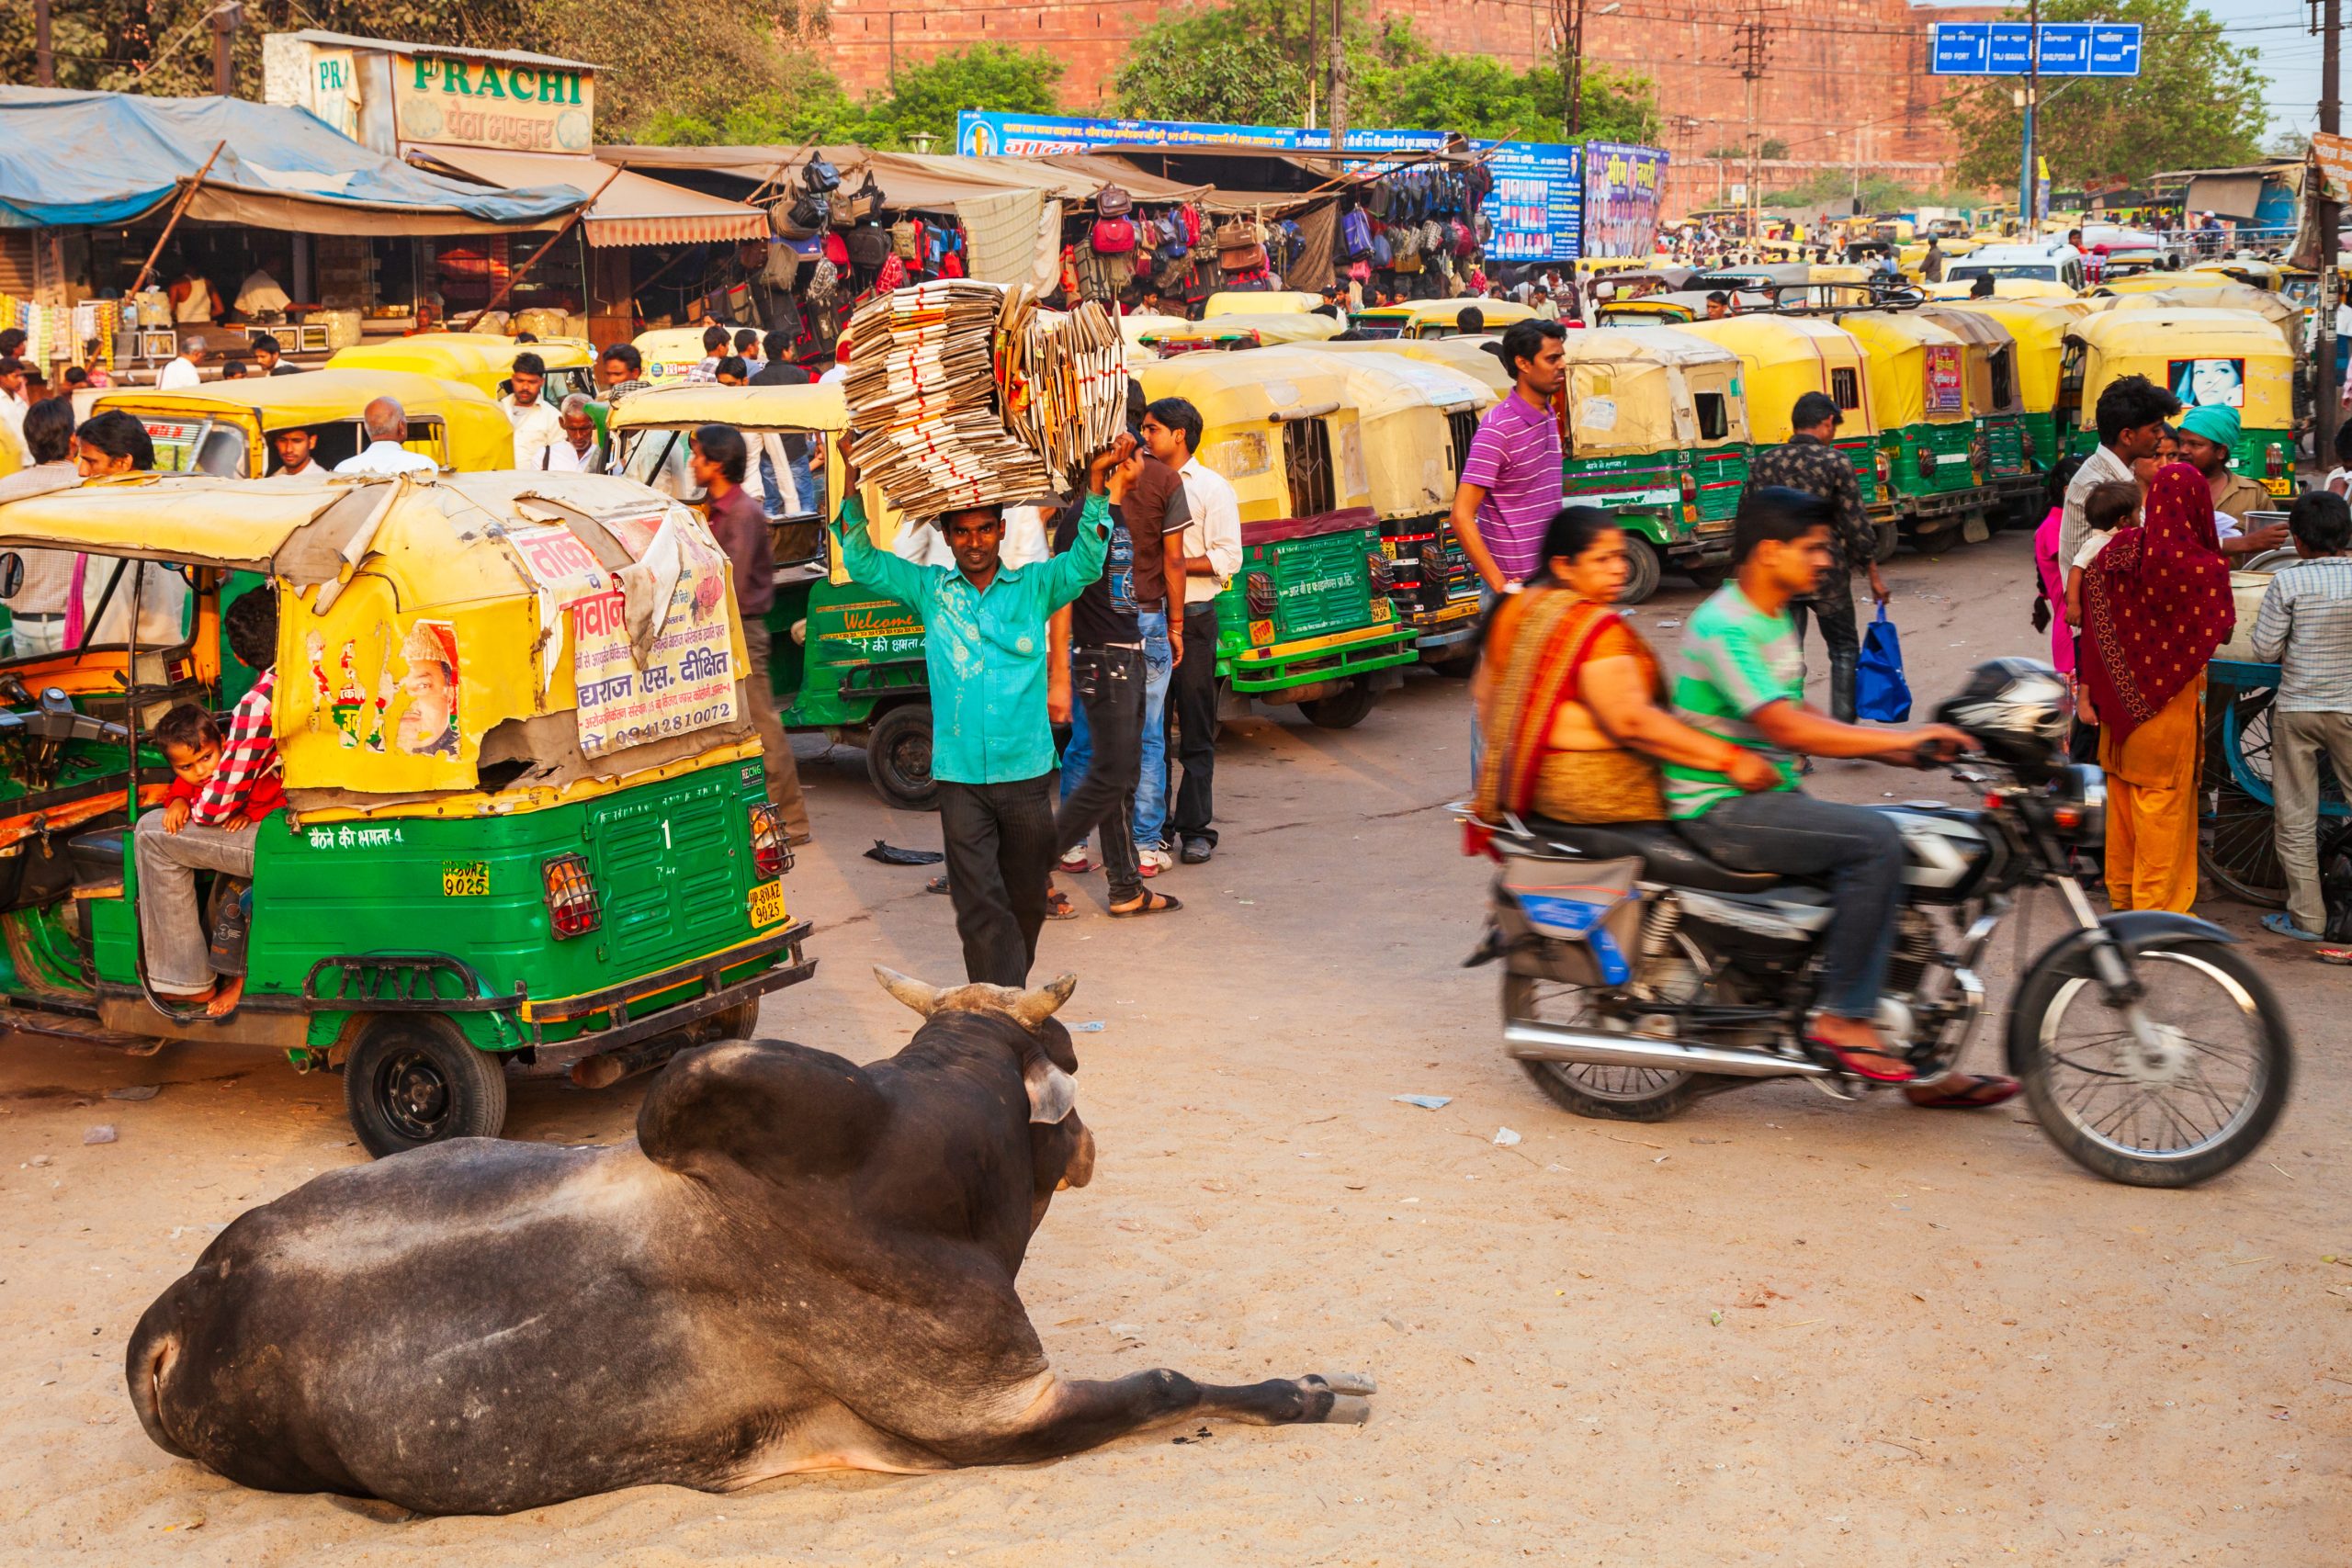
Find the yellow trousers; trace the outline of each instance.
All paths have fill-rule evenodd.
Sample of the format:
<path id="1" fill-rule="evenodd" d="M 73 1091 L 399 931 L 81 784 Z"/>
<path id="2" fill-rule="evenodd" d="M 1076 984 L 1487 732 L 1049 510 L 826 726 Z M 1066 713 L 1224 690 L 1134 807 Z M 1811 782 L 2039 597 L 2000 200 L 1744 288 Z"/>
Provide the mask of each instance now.
<path id="1" fill-rule="evenodd" d="M 2203 674 L 2199 674 L 2156 715 L 2117 745 L 2112 727 L 2102 729 L 2099 761 L 2107 774 L 2108 795 L 2105 865 L 2110 900 L 2114 908 L 2189 911 L 2197 897 L 2198 799 L 2201 765 Z"/>

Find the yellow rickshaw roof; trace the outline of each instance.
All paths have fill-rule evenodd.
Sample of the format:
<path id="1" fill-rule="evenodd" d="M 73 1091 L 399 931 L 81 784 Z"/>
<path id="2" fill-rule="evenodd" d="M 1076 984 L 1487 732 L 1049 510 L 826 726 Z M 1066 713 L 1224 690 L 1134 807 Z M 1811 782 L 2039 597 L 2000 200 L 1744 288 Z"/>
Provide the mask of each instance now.
<path id="1" fill-rule="evenodd" d="M 1342 378 L 1349 401 L 1363 422 L 1374 421 L 1410 408 L 1426 408 L 1448 412 L 1466 407 L 1485 409 L 1498 400 L 1490 387 L 1460 369 L 1393 351 L 1330 355 L 1316 345 L 1287 352 L 1279 361 L 1271 353 L 1258 356 L 1256 363 L 1275 366 L 1277 372 L 1294 355 L 1309 355 Z"/>
<path id="2" fill-rule="evenodd" d="M 1841 350 L 1840 357 L 1849 362 L 1861 358 L 1861 349 L 1854 335 L 1834 321 L 1812 317 L 1782 315 L 1768 312 L 1747 312 L 1712 321 L 1702 320 L 1675 325 L 1674 330 L 1720 343 L 1765 366 L 1817 362 L 1826 351 Z"/>
<path id="3" fill-rule="evenodd" d="M 1234 290 L 1211 293 L 1203 305 L 1204 318 L 1236 315 L 1295 314 L 1312 311 L 1324 301 L 1319 294 L 1299 290 L 1256 291 Z"/>
<path id="4" fill-rule="evenodd" d="M 1464 309 L 1475 308 L 1480 310 L 1489 327 L 1503 326 L 1536 316 L 1532 308 L 1511 300 L 1479 297 L 1461 297 L 1368 308 L 1358 314 L 1367 319 L 1383 321 L 1398 320 L 1416 325 L 1432 321 L 1453 322 Z"/>
<path id="5" fill-rule="evenodd" d="M 1328 340 L 1344 330 L 1341 323 L 1327 316 L 1303 312 L 1250 315 L 1230 314 L 1193 321 L 1180 321 L 1168 328 L 1140 333 L 1137 341 L 1146 344 L 1167 343 L 1204 343 L 1253 332 L 1261 344 L 1293 344 Z"/>
<path id="6" fill-rule="evenodd" d="M 1514 385 L 1497 355 L 1487 350 L 1498 339 L 1457 336 L 1430 339 L 1402 338 L 1329 343 L 1315 345 L 1319 353 L 1350 355 L 1386 353 L 1447 367 L 1483 384 L 1497 398 L 1510 395 Z"/>
<path id="7" fill-rule="evenodd" d="M 2075 323 L 2067 333 L 2109 357 L 2143 357 L 2153 360 L 2225 356 L 2292 359 L 2291 353 L 2276 326 L 2253 311 L 2225 309 L 2180 307 L 2157 309 L 2110 310 Z"/>
<path id="8" fill-rule="evenodd" d="M 511 375 L 514 359 L 525 352 L 537 355 L 551 370 L 582 368 L 594 365 L 594 350 L 583 340 L 562 338 L 524 344 L 493 333 L 435 333 L 374 341 L 337 350 L 328 362 L 328 368 L 358 367 L 414 367 L 421 373 L 464 378 L 488 374 L 502 378 Z"/>
<path id="9" fill-rule="evenodd" d="M 1736 364 L 1739 355 L 1729 347 L 1675 325 L 1611 325 L 1566 333 L 1566 358 L 1572 363 L 1634 361 L 1685 367 L 1721 362 Z"/>
<path id="10" fill-rule="evenodd" d="M 253 377 L 207 383 L 199 389 L 164 391 L 151 388 L 119 388 L 104 393 L 93 404 L 94 412 L 119 409 L 140 413 L 201 414 L 240 410 L 256 416 L 266 431 L 359 418 L 368 401 L 385 395 L 398 400 L 408 413 L 443 413 L 461 406 L 504 418 L 495 403 L 478 389 L 462 381 L 393 369 L 330 367 L 282 377 Z"/>
<path id="11" fill-rule="evenodd" d="M 366 534 L 369 555 L 399 559 L 404 604 L 412 608 L 531 595 L 536 590 L 505 536 L 512 526 L 663 513 L 675 502 L 624 477 L 511 470 L 427 476 L 347 476 L 310 487 L 192 474 L 142 474 L 89 483 L 0 505 L 0 547 L 48 547 L 110 556 L 268 572 L 301 588 L 334 580 L 343 572 L 345 546 Z"/>
<path id="12" fill-rule="evenodd" d="M 1151 400 L 1178 395 L 1195 404 L 1209 427 L 1305 417 L 1310 409 L 1333 410 L 1350 405 L 1340 367 L 1321 355 L 1275 350 L 1238 354 L 1189 354 L 1168 358 L 1141 367 L 1136 375 Z"/>
<path id="13" fill-rule="evenodd" d="M 2151 311 L 2177 312 L 2183 309 L 2217 310 L 2249 314 L 2262 319 L 2279 333 L 2290 355 L 2301 346 L 2302 311 L 2281 295 L 2233 281 L 2211 285 L 2197 285 L 2118 298 L 2107 302 L 2106 313 L 2112 315 L 2137 315 Z"/>
<path id="14" fill-rule="evenodd" d="M 659 387 L 632 393 L 615 405 L 608 419 L 613 429 L 674 428 L 718 423 L 743 429 L 840 432 L 850 428 L 845 398 L 840 384 L 731 387 L 710 382 Z"/>
<path id="15" fill-rule="evenodd" d="M 1964 300 L 1939 301 L 1937 309 L 1981 315 L 1999 322 L 2020 345 L 2046 348 L 2057 347 L 2069 329 L 2089 312 L 2079 307 L 2088 302 L 1996 299 L 1986 300 Z"/>

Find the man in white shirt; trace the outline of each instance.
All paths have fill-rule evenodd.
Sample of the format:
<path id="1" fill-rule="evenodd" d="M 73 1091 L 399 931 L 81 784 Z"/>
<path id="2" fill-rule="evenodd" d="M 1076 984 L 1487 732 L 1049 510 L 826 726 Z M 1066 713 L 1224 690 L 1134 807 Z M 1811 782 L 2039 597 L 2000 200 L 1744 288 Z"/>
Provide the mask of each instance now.
<path id="1" fill-rule="evenodd" d="M 438 466 L 431 457 L 407 449 L 402 444 L 408 434 L 408 423 L 403 406 L 394 399 L 384 397 L 372 400 L 363 411 L 363 425 L 370 444 L 357 455 L 339 464 L 334 470 L 337 475 L 392 476 L 406 473 L 437 473 Z"/>
<path id="2" fill-rule="evenodd" d="M 243 281 L 234 301 L 234 310 L 243 320 L 251 321 L 263 316 L 283 316 L 291 301 L 285 290 L 266 269 L 257 267 Z"/>
<path id="3" fill-rule="evenodd" d="M 1185 573 L 1182 653 L 1174 676 L 1170 706 L 1179 732 L 1176 754 L 1183 773 L 1167 825 L 1169 839 L 1179 846 L 1183 863 L 1197 864 L 1210 860 L 1218 837 L 1212 824 L 1217 694 L 1216 670 L 1218 639 L 1215 599 L 1241 567 L 1243 548 L 1237 495 L 1228 480 L 1202 463 L 1193 453 L 1204 425 L 1198 410 L 1185 399 L 1169 398 L 1150 403 L 1140 424 L 1144 444 L 1152 456 L 1174 469 L 1183 486 L 1190 519 L 1182 535 Z"/>
<path id="4" fill-rule="evenodd" d="M 62 651 L 75 552 L 27 548 L 18 551 L 23 562 L 23 578 L 17 594 L 7 604 L 14 621 L 12 658 L 24 658 Z M 0 503 L 75 487 L 83 478 L 73 457 L 74 421 L 69 400 L 54 398 L 34 407 L 25 414 L 23 434 L 29 460 L 26 466 L 0 479 Z"/>
<path id="5" fill-rule="evenodd" d="M 512 425 L 516 468 L 544 468 L 546 449 L 562 438 L 560 416 L 542 400 L 547 370 L 542 357 L 527 350 L 514 356 L 511 373 L 511 391 L 499 400 Z"/>
<path id="6" fill-rule="evenodd" d="M 2100 444 L 2077 470 L 2064 495 L 2059 543 L 2059 559 L 2072 562 L 2086 541 L 2088 529 L 2083 508 L 2091 491 L 2103 482 L 2133 482 L 2132 462 L 2155 456 L 2166 421 L 2181 412 L 2179 400 L 2143 377 L 2129 375 L 2109 384 L 2096 402 L 2095 420 Z"/>
<path id="7" fill-rule="evenodd" d="M 30 465 L 33 460 L 23 430 L 24 421 L 31 406 L 27 389 L 29 368 L 21 359 L 11 355 L 0 358 L 0 456 L 12 455 L 4 466 L 10 471 Z"/>
<path id="8" fill-rule="evenodd" d="M 323 484 L 329 476 L 324 467 L 314 460 L 315 432 L 310 428 L 298 426 L 273 432 L 268 438 L 278 461 L 278 467 L 266 476 L 264 482 L 307 486 Z"/>
<path id="9" fill-rule="evenodd" d="M 199 389 L 202 384 L 200 367 L 210 353 L 201 333 L 182 333 L 179 338 L 179 355 L 162 368 L 156 385 L 159 391 Z"/>
<path id="10" fill-rule="evenodd" d="M 561 438 L 548 444 L 536 466 L 548 472 L 605 473 L 606 456 L 604 447 L 597 440 L 594 419 L 589 410 L 590 400 L 583 394 L 576 392 L 565 397 L 560 414 Z"/>

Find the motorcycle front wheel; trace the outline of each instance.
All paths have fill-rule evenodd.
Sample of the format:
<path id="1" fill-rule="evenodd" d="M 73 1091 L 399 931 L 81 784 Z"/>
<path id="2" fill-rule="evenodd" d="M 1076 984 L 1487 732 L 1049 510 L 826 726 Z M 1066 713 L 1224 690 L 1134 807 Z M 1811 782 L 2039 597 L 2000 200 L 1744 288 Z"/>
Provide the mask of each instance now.
<path id="1" fill-rule="evenodd" d="M 2042 1130 L 2071 1159 L 2105 1179 L 2135 1186 L 2174 1188 L 2196 1185 L 2227 1170 L 2254 1152 L 2276 1124 L 2292 1084 L 2292 1052 L 2283 1010 L 2256 969 L 2233 947 L 2186 935 L 2154 942 L 2132 956 L 2135 975 L 2146 992 L 2142 1007 L 2156 1035 L 2153 1044 L 2136 1041 L 2121 1014 L 2108 1006 L 2086 963 L 2050 964 L 2026 977 L 2010 1018 L 2012 1060 L 2021 1063 L 2025 1095 Z"/>

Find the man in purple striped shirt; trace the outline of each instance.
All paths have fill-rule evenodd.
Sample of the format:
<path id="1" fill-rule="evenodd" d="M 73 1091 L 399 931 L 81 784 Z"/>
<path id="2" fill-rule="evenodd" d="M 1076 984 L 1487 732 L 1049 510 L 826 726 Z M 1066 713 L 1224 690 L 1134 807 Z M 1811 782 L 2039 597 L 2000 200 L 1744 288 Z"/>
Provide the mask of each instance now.
<path id="1" fill-rule="evenodd" d="M 1563 502 L 1563 448 L 1553 402 L 1565 377 L 1565 330 L 1557 321 L 1532 319 L 1513 323 L 1500 339 L 1500 358 L 1515 380 L 1514 391 L 1485 414 L 1465 455 L 1451 514 L 1452 527 L 1490 596 L 1513 590 L 1540 569 L 1540 546 L 1549 521 Z"/>

